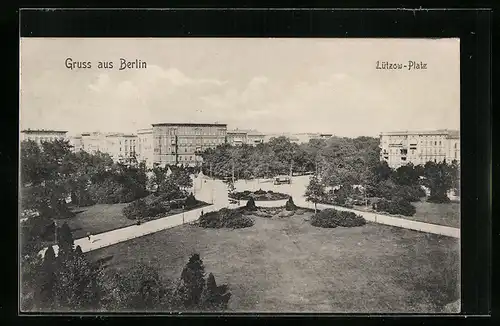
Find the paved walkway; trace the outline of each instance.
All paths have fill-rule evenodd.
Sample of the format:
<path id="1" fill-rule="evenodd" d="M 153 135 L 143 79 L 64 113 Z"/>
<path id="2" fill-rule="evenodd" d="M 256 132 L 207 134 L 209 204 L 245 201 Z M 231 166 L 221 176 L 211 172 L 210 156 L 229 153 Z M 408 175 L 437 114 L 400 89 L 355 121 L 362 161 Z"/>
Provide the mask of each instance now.
<path id="1" fill-rule="evenodd" d="M 95 235 L 91 236 L 91 240 L 84 238 L 75 240 L 75 246 L 79 245 L 83 252 L 91 251 L 170 228 L 195 221 L 200 217 L 202 209 L 206 213 L 219 210 L 224 207 L 235 208 L 245 205 L 247 201 L 241 201 L 237 204 L 230 204 L 227 194 L 227 186 L 221 180 L 212 180 L 204 177 L 194 179 L 193 193 L 198 200 L 214 204 L 186 212 L 146 222 L 140 225 L 135 225 Z M 332 205 L 318 204 L 318 209 L 332 208 L 347 211 L 351 211 L 362 216 L 368 221 L 425 232 L 460 238 L 460 229 L 416 221 L 370 212 L 360 211 Z M 291 185 L 274 185 L 272 180 L 258 180 L 248 181 L 240 180 L 235 183 L 236 191 L 250 190 L 255 191 L 260 189 L 269 190 L 285 193 L 291 196 L 297 206 L 305 208 L 314 208 L 313 204 L 306 201 L 304 195 L 305 189 L 309 181 L 309 176 L 294 177 Z M 256 206 L 267 207 L 277 207 L 285 205 L 286 200 L 277 200 L 279 201 L 256 202 Z M 56 244 L 53 248 L 57 256 L 58 248 Z M 39 252 L 43 255 L 47 248 Z"/>

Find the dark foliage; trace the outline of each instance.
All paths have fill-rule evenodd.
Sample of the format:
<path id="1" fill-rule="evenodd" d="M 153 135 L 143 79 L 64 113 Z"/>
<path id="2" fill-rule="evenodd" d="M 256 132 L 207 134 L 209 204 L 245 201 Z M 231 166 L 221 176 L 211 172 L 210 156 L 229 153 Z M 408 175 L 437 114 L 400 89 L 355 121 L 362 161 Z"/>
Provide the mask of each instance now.
<path id="1" fill-rule="evenodd" d="M 289 197 L 289 198 L 285 205 L 285 209 L 288 211 L 294 211 L 298 209 L 299 208 L 295 205 L 293 200 L 292 197 Z"/>
<path id="2" fill-rule="evenodd" d="M 245 206 L 245 209 L 249 211 L 256 211 L 257 209 L 255 202 L 256 201 L 252 198 L 254 197 L 250 197 Z"/>
<path id="3" fill-rule="evenodd" d="M 223 207 L 220 211 L 205 213 L 199 220 L 198 225 L 205 228 L 234 228 L 232 229 L 250 227 L 254 225 L 253 219 L 248 216 L 244 215 L 242 209 L 237 209 L 231 210 Z"/>
<path id="4" fill-rule="evenodd" d="M 325 209 L 315 214 L 311 219 L 311 225 L 318 227 L 327 228 L 334 228 L 339 226 L 344 227 L 353 227 L 362 226 L 367 223 L 363 217 L 352 212 L 342 211 L 337 210 L 333 209 Z"/>
<path id="5" fill-rule="evenodd" d="M 392 214 L 408 216 L 412 216 L 416 213 L 416 209 L 410 202 L 403 198 L 396 197 L 391 200 L 382 199 L 375 204 L 376 211 L 380 211 L 385 212 Z"/>
<path id="6" fill-rule="evenodd" d="M 247 191 L 239 192 L 234 192 L 229 195 L 230 198 L 238 200 L 248 200 L 252 198 L 256 201 L 264 201 L 281 200 L 286 199 L 290 196 L 288 195 L 283 193 L 275 192 L 270 190 L 268 191 L 258 190 L 254 192 L 253 192 L 246 190 Z"/>

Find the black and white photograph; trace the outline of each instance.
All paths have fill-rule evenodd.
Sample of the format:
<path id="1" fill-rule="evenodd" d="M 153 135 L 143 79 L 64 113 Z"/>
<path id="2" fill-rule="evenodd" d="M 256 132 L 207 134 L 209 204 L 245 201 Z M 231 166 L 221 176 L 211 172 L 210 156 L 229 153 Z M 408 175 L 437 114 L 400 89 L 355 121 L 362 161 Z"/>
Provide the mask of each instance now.
<path id="1" fill-rule="evenodd" d="M 19 179 L 19 242 L 20 312 L 43 313 L 103 313 L 142 312 L 165 313 L 409 313 L 436 314 L 461 312 L 460 227 L 460 40 L 456 38 L 100 38 L 25 38 L 20 38 Z"/>

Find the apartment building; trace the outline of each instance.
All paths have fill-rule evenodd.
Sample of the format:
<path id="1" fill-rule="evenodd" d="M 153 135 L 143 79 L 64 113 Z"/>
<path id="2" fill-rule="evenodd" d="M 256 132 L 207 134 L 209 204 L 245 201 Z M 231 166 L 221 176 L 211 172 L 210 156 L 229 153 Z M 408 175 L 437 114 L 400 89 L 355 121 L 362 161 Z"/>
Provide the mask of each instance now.
<path id="1" fill-rule="evenodd" d="M 92 154 L 95 154 L 99 152 L 109 154 L 114 161 L 116 162 L 131 158 L 136 156 L 137 136 L 133 134 L 123 133 L 113 133 L 91 132 L 85 132 L 72 138 L 71 142 L 74 147 L 73 150 L 78 151 L 82 150 Z"/>
<path id="2" fill-rule="evenodd" d="M 424 164 L 429 161 L 440 162 L 444 160 L 448 162 L 455 160 L 460 162 L 460 136 L 458 131 L 443 129 L 444 130 L 426 131 L 413 131 L 389 132 L 381 133 L 380 138 L 380 159 L 387 162 L 391 168 L 397 168 L 410 162 L 415 165 Z"/>
<path id="3" fill-rule="evenodd" d="M 163 166 L 167 164 L 172 165 L 180 165 L 195 166 L 201 164 L 202 158 L 197 153 L 203 151 L 208 148 L 213 148 L 226 142 L 227 124 L 223 124 L 215 123 L 211 124 L 193 123 L 160 123 L 152 125 L 153 133 L 153 163 Z"/>
<path id="4" fill-rule="evenodd" d="M 240 145 L 245 144 L 254 146 L 264 142 L 265 135 L 255 130 L 245 130 L 235 129 L 233 130 L 227 130 L 227 143 L 231 145 Z"/>
<path id="5" fill-rule="evenodd" d="M 138 138 L 137 135 L 124 133 L 109 133 L 104 136 L 105 146 L 101 151 L 110 155 L 114 161 L 126 161 L 127 159 L 136 158 L 137 148 L 137 142 Z"/>
<path id="6" fill-rule="evenodd" d="M 20 139 L 22 141 L 27 140 L 31 140 L 36 142 L 40 144 L 45 141 L 63 140 L 67 139 L 67 131 L 50 130 L 40 129 L 33 130 L 31 129 L 21 130 Z"/>
<path id="7" fill-rule="evenodd" d="M 153 166 L 154 160 L 153 136 L 153 128 L 148 128 L 146 129 L 139 129 L 137 132 L 137 157 L 139 161 L 143 161 L 149 168 Z"/>

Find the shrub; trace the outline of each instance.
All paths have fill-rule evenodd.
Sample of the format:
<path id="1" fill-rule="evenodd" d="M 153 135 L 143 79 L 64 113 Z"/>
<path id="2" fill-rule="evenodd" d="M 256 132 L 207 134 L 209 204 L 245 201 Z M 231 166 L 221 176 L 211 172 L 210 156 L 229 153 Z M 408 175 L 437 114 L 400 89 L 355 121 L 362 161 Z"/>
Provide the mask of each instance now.
<path id="1" fill-rule="evenodd" d="M 261 189 L 260 189 L 256 191 L 255 190 L 254 194 L 259 195 L 264 195 L 269 192 L 267 192 Z"/>
<path id="2" fill-rule="evenodd" d="M 333 209 L 326 209 L 319 212 L 312 217 L 311 221 L 311 225 L 319 227 L 328 228 L 334 228 L 338 226 L 347 227 L 351 227 L 362 226 L 366 224 L 366 221 L 363 217 L 352 212 L 340 211 Z"/>
<path id="3" fill-rule="evenodd" d="M 232 210 L 226 208 L 222 208 L 221 210 L 214 212 L 207 213 L 200 217 L 198 224 L 202 227 L 207 228 L 243 228 L 253 226 L 254 222 L 250 217 L 243 215 L 241 210 L 238 209 Z"/>
<path id="4" fill-rule="evenodd" d="M 285 205 L 285 209 L 288 211 L 295 211 L 297 208 L 297 206 L 295 205 L 293 200 L 292 197 L 289 197 L 289 198 Z"/>
<path id="5" fill-rule="evenodd" d="M 149 208 L 145 201 L 146 200 L 140 199 L 135 201 L 134 201 L 128 205 L 123 209 L 123 214 L 129 219 L 135 220 L 147 217 L 149 214 Z"/>
<path id="6" fill-rule="evenodd" d="M 251 211 L 256 211 L 257 209 L 257 208 L 255 204 L 255 200 L 251 197 L 247 202 L 245 206 L 245 209 Z"/>
<path id="7" fill-rule="evenodd" d="M 198 203 L 198 202 L 192 193 L 188 195 L 184 203 L 185 207 L 187 208 L 191 208 L 197 205 Z"/>
<path id="8" fill-rule="evenodd" d="M 409 202 L 415 202 L 420 200 L 420 198 L 425 197 L 425 191 L 419 186 L 398 186 L 393 189 L 392 197 L 396 197 L 401 198 Z"/>
<path id="9" fill-rule="evenodd" d="M 386 212 L 390 214 L 397 214 L 407 216 L 413 216 L 416 212 L 416 208 L 408 201 L 403 198 L 394 197 L 393 200 L 388 200 L 382 199 L 377 203 L 375 207 L 376 211 L 381 211 Z"/>
<path id="10" fill-rule="evenodd" d="M 445 194 L 438 195 L 434 194 L 431 194 L 427 200 L 427 201 L 435 203 L 448 203 L 451 201 L 447 195 Z"/>

